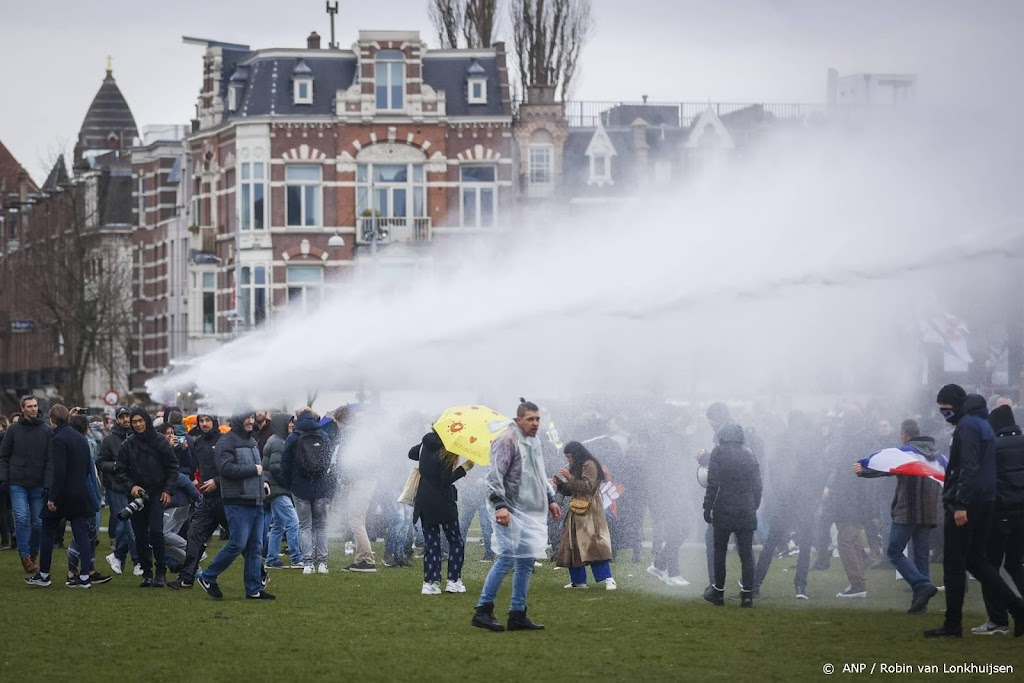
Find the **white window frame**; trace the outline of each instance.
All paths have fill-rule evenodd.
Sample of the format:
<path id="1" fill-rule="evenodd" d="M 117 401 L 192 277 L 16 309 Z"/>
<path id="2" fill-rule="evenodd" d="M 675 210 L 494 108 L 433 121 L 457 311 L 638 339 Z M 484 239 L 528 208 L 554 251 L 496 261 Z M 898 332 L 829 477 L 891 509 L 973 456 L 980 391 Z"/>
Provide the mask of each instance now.
<path id="1" fill-rule="evenodd" d="M 269 181 L 267 164 L 260 162 L 242 162 L 239 167 L 238 218 L 240 231 L 264 231 L 269 229 Z M 262 194 L 262 211 L 257 211 L 257 194 Z M 257 222 L 261 223 L 263 227 L 256 227 Z"/>
<path id="2" fill-rule="evenodd" d="M 229 112 L 236 112 L 238 103 L 239 86 L 231 85 L 228 89 L 228 103 L 227 107 Z"/>
<path id="3" fill-rule="evenodd" d="M 384 50 L 377 53 L 375 58 L 374 81 L 374 94 L 377 111 L 405 111 L 405 84 L 406 80 L 405 71 L 405 56 L 401 51 L 393 50 Z M 382 102 L 382 88 L 384 97 Z M 397 84 L 394 80 L 397 75 Z"/>
<path id="4" fill-rule="evenodd" d="M 426 200 L 426 169 L 423 163 L 393 164 L 368 163 L 359 165 L 357 172 L 357 217 L 364 217 L 363 212 L 371 209 L 379 213 L 381 218 L 425 218 L 429 216 Z M 406 166 L 406 182 L 389 182 L 377 178 L 377 173 L 380 167 Z M 405 202 L 406 210 L 404 214 L 399 216 L 394 215 L 394 190 L 402 190 L 406 191 Z M 382 194 L 387 196 L 387 206 L 382 210 L 383 202 L 380 201 Z M 369 198 L 371 186 L 373 189 L 372 206 Z M 371 183 L 369 178 L 375 178 Z"/>
<path id="5" fill-rule="evenodd" d="M 241 323 L 248 327 L 260 326 L 270 317 L 271 290 L 271 267 L 264 263 L 254 263 L 241 266 L 240 301 L 239 310 L 242 316 Z M 257 313 L 258 309 L 257 301 L 262 290 L 263 307 L 262 305 L 263 314 L 262 319 L 258 319 Z M 257 282 L 260 269 L 262 272 L 263 283 Z"/>
<path id="6" fill-rule="evenodd" d="M 528 163 L 527 168 L 528 186 L 531 193 L 541 194 L 550 193 L 554 186 L 554 148 L 552 144 L 542 143 L 544 144 L 529 144 L 528 149 Z M 534 156 L 539 154 L 546 151 L 546 178 L 539 180 L 535 180 L 539 160 Z"/>
<path id="7" fill-rule="evenodd" d="M 217 280 L 217 272 L 213 270 L 202 270 L 197 272 L 198 279 L 197 286 L 198 293 L 197 330 L 200 335 L 215 335 L 217 330 L 218 303 Z M 212 315 L 207 316 L 206 303 L 208 294 L 212 296 Z M 212 285 L 208 283 L 208 278 L 212 278 Z"/>
<path id="8" fill-rule="evenodd" d="M 326 287 L 326 280 L 323 266 L 297 264 L 286 266 L 286 298 L 288 307 L 300 305 L 304 313 L 314 312 L 322 303 Z M 297 275 L 300 268 L 303 272 L 312 273 L 314 269 L 319 272 L 319 279 L 315 281 L 311 280 L 293 279 L 293 275 Z"/>
<path id="9" fill-rule="evenodd" d="M 294 104 L 313 104 L 313 80 L 308 77 L 294 78 L 293 87 L 293 100 Z M 303 84 L 306 86 L 306 93 L 304 97 L 301 92 Z"/>
<path id="10" fill-rule="evenodd" d="M 588 184 L 595 184 L 600 185 L 612 183 L 611 170 L 611 156 L 603 152 L 595 153 L 590 156 L 590 170 Z"/>
<path id="11" fill-rule="evenodd" d="M 322 182 L 323 170 L 321 165 L 313 164 L 286 164 L 285 169 L 285 222 L 287 227 L 307 228 L 312 227 L 321 227 L 323 219 L 323 187 Z M 317 179 L 289 178 L 289 171 L 300 168 L 317 169 Z M 292 188 L 299 188 L 299 223 L 291 223 L 292 205 Z"/>
<path id="12" fill-rule="evenodd" d="M 460 167 L 460 178 L 459 193 L 461 226 L 468 228 L 492 228 L 497 225 L 499 193 L 497 179 L 498 168 L 494 165 L 484 164 L 471 164 Z M 463 176 L 463 170 L 475 167 L 483 167 L 490 168 L 494 174 L 494 181 L 486 181 L 466 180 Z M 484 219 L 481 209 L 481 198 L 488 190 L 491 194 L 491 214 L 489 220 Z M 467 216 L 466 192 L 472 192 L 473 200 L 472 212 Z"/>
<path id="13" fill-rule="evenodd" d="M 487 78 L 470 78 L 468 82 L 467 100 L 469 104 L 487 104 Z M 474 89 L 479 86 L 479 94 L 474 94 Z"/>

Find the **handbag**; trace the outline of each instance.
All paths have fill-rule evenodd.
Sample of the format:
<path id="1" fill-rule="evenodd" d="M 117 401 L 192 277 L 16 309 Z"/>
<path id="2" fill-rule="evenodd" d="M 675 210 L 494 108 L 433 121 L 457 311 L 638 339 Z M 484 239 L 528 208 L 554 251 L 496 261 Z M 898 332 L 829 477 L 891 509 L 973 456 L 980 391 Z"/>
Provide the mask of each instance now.
<path id="1" fill-rule="evenodd" d="M 411 506 L 414 506 L 415 499 L 420 482 L 421 477 L 418 464 L 414 465 L 408 476 L 400 496 L 398 497 L 397 502 Z"/>
<path id="2" fill-rule="evenodd" d="M 580 515 L 586 515 L 592 502 L 588 499 L 573 498 L 570 500 L 569 509 L 574 513 Z"/>

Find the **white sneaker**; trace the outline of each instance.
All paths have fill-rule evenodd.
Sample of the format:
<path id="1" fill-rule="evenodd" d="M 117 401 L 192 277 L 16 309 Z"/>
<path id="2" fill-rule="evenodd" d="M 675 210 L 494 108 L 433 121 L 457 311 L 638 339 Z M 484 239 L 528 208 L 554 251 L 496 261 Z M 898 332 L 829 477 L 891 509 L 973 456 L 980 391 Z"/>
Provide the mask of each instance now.
<path id="1" fill-rule="evenodd" d="M 143 574 L 143 570 L 141 566 L 142 565 L 135 565 L 133 569 L 133 575 L 138 576 L 142 576 Z"/>
<path id="2" fill-rule="evenodd" d="M 115 575 L 122 575 L 123 569 L 122 563 L 117 559 L 114 553 L 112 553 L 106 556 L 106 560 L 110 566 Z"/>
<path id="3" fill-rule="evenodd" d="M 461 579 L 453 582 L 449 580 L 446 584 L 444 592 L 449 593 L 467 593 L 466 589 Z"/>
<path id="4" fill-rule="evenodd" d="M 421 591 L 421 595 L 437 595 L 441 594 L 441 590 L 438 582 L 424 582 Z"/>
<path id="5" fill-rule="evenodd" d="M 565 589 L 587 589 L 590 587 L 585 583 L 581 584 L 577 584 L 569 583 L 564 586 Z"/>
<path id="6" fill-rule="evenodd" d="M 204 561 L 208 559 L 208 554 L 205 550 L 200 558 L 200 562 Z"/>
<path id="7" fill-rule="evenodd" d="M 310 564 L 308 564 L 303 567 L 303 575 L 311 575 L 316 573 L 315 568 Z"/>
<path id="8" fill-rule="evenodd" d="M 534 568 L 542 568 L 543 566 L 544 565 L 540 562 L 535 560 Z"/>
<path id="9" fill-rule="evenodd" d="M 672 577 L 668 577 L 667 581 L 668 585 L 679 587 L 689 586 L 691 582 L 689 582 L 682 577 L 678 575 Z"/>
<path id="10" fill-rule="evenodd" d="M 989 621 L 987 621 L 980 626 L 972 628 L 971 630 L 973 634 L 982 635 L 993 635 L 997 634 L 1002 635 L 1006 635 L 1010 632 L 1008 626 L 1001 626 Z"/>
<path id="11" fill-rule="evenodd" d="M 345 544 L 345 549 L 344 551 L 345 555 L 354 555 L 354 543 L 351 541 L 347 541 Z"/>
<path id="12" fill-rule="evenodd" d="M 317 568 L 317 573 L 325 575 L 329 573 L 328 567 L 327 567 L 326 563 L 320 562 Z"/>
<path id="13" fill-rule="evenodd" d="M 610 591 L 613 590 L 617 590 L 617 583 L 613 577 L 610 577 L 604 581 L 605 589 Z"/>
<path id="14" fill-rule="evenodd" d="M 855 591 L 850 587 L 848 585 L 847 589 L 841 592 L 836 595 L 837 598 L 854 599 L 867 597 L 867 590 L 859 591 Z"/>
<path id="15" fill-rule="evenodd" d="M 647 568 L 646 572 L 655 578 L 664 581 L 667 579 L 667 572 L 656 567 L 652 564 Z"/>

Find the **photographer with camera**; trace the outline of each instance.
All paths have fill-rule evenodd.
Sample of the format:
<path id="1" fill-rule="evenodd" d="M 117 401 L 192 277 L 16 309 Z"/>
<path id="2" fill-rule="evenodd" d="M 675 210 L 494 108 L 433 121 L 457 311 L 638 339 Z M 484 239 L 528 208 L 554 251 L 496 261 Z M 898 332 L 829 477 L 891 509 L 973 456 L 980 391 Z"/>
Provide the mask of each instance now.
<path id="1" fill-rule="evenodd" d="M 178 465 L 175 455 L 165 438 L 155 431 L 151 417 L 143 410 L 135 407 L 130 414 L 131 434 L 118 451 L 114 473 L 118 483 L 128 491 L 130 502 L 123 512 L 130 515 L 143 571 L 142 588 L 166 586 L 166 561 L 163 528 L 163 509 L 170 504 L 177 483 Z M 156 579 L 153 578 L 153 561 L 155 555 Z"/>

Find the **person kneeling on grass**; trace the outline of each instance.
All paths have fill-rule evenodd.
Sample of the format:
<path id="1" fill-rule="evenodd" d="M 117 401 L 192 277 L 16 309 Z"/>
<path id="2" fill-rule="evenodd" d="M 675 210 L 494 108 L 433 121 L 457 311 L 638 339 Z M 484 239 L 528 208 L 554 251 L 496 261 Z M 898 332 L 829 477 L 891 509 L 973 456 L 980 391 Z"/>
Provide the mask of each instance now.
<path id="1" fill-rule="evenodd" d="M 79 575 L 65 584 L 70 588 L 92 588 L 88 572 L 93 563 L 94 546 L 89 534 L 90 523 L 98 511 L 89 489 L 89 470 L 92 466 L 89 444 L 85 437 L 69 426 L 70 414 L 65 406 L 57 404 L 50 408 L 49 419 L 54 432 L 49 447 L 49 459 L 52 469 L 47 478 L 49 486 L 46 503 L 42 513 L 42 527 L 40 541 L 39 571 L 23 580 L 30 586 L 48 587 L 51 583 L 50 574 L 55 531 L 65 518 L 70 521 L 73 535 L 81 556 Z"/>
<path id="2" fill-rule="evenodd" d="M 229 539 L 208 567 L 197 574 L 196 581 L 214 599 L 224 598 L 216 580 L 240 554 L 244 554 L 244 579 L 246 599 L 273 600 L 275 596 L 265 591 L 261 580 L 264 515 L 263 500 L 270 490 L 263 477 L 263 470 L 258 445 L 251 435 L 256 420 L 254 412 L 246 412 L 230 418 L 231 431 L 223 436 L 215 446 L 216 465 L 220 476 L 222 497 L 229 530 Z"/>
<path id="3" fill-rule="evenodd" d="M 551 482 L 559 493 L 571 497 L 568 516 L 564 524 L 556 562 L 556 566 L 569 568 L 571 583 L 564 588 L 587 588 L 586 577 L 586 565 L 590 566 L 596 583 L 604 583 L 606 590 L 615 590 L 617 586 L 611 570 L 612 549 L 607 521 L 604 513 L 600 489 L 604 476 L 601 465 L 581 443 L 574 441 L 565 445 L 564 451 L 569 467 L 560 469 L 552 478 Z"/>
<path id="4" fill-rule="evenodd" d="M 458 456 L 445 450 L 439 436 L 433 431 L 424 436 L 420 445 L 413 447 L 409 452 L 409 459 L 418 460 L 421 478 L 415 499 L 413 514 L 413 523 L 421 519 L 424 536 L 424 581 L 421 593 L 425 595 L 436 595 L 441 593 L 440 584 L 442 555 L 441 546 L 441 532 L 445 535 L 449 546 L 448 569 L 448 579 L 444 592 L 465 594 L 466 590 L 461 580 L 461 572 L 464 560 L 464 543 L 458 520 L 457 491 L 454 482 L 462 478 L 474 465 L 468 460 L 457 467 Z"/>

